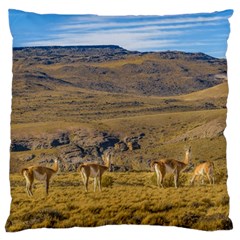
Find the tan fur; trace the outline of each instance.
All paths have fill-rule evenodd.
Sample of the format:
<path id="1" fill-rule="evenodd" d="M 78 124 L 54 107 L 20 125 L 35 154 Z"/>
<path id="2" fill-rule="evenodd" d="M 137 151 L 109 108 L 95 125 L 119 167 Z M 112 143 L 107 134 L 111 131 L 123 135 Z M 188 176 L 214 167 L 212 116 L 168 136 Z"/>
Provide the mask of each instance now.
<path id="1" fill-rule="evenodd" d="M 29 196 L 33 196 L 32 190 L 33 184 L 35 179 L 39 181 L 45 181 L 45 184 L 46 194 L 48 194 L 49 187 L 49 183 L 51 178 L 54 174 L 58 172 L 59 165 L 58 164 L 58 160 L 55 160 L 52 168 L 50 168 L 42 166 L 32 166 L 25 168 L 24 168 L 21 170 L 21 174 L 25 177 L 26 181 L 26 187 L 27 193 Z"/>
<path id="2" fill-rule="evenodd" d="M 105 165 L 98 164 L 96 163 L 84 163 L 80 165 L 78 170 L 81 174 L 86 192 L 88 192 L 88 187 L 89 177 L 93 178 L 94 180 L 94 193 L 96 190 L 97 184 L 99 187 L 99 191 L 101 191 L 102 190 L 101 183 L 103 173 L 109 169 L 110 167 L 110 156 L 108 155 L 105 159 Z"/>
<path id="3" fill-rule="evenodd" d="M 202 163 L 197 166 L 194 170 L 193 176 L 190 182 L 191 184 L 192 185 L 193 185 L 196 178 L 197 177 L 201 177 L 202 181 L 203 184 L 204 182 L 204 177 L 207 177 L 209 181 L 210 184 L 214 184 L 214 163 L 210 161 L 209 161 Z"/>
<path id="4" fill-rule="evenodd" d="M 191 147 L 186 151 L 185 155 L 185 159 L 183 161 L 179 161 L 174 159 L 162 159 L 157 161 L 153 161 L 151 164 L 151 167 L 153 167 L 157 175 L 157 183 L 159 187 L 163 187 L 163 181 L 166 174 L 166 173 L 170 173 L 174 175 L 174 183 L 176 188 L 178 187 L 178 183 L 180 172 L 184 170 L 188 165 L 190 162 Z"/>

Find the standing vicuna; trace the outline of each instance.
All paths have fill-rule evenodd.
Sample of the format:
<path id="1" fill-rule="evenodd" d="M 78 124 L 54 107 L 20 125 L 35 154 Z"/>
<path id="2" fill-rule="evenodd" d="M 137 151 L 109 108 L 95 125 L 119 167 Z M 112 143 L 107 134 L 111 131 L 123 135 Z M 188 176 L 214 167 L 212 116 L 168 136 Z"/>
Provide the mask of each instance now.
<path id="1" fill-rule="evenodd" d="M 196 177 L 201 177 L 202 183 L 203 185 L 205 176 L 207 176 L 208 179 L 210 184 L 214 184 L 214 163 L 210 161 L 208 161 L 203 163 L 202 163 L 197 166 L 194 170 L 193 176 L 190 182 L 191 185 L 193 185 Z"/>
<path id="2" fill-rule="evenodd" d="M 24 168 L 21 171 L 22 175 L 25 177 L 26 181 L 26 187 L 27 193 L 29 196 L 33 196 L 32 189 L 34 181 L 35 180 L 41 181 L 45 181 L 45 185 L 46 195 L 48 195 L 49 188 L 49 184 L 51 177 L 57 173 L 59 168 L 59 160 L 55 158 L 53 166 L 51 168 L 42 166 L 32 166 Z"/>
<path id="3" fill-rule="evenodd" d="M 183 161 L 179 161 L 174 159 L 164 159 L 153 161 L 151 163 L 151 167 L 153 167 L 156 173 L 157 177 L 157 183 L 159 187 L 163 187 L 163 181 L 166 174 L 166 173 L 170 173 L 174 175 L 174 180 L 175 188 L 179 187 L 178 186 L 178 182 L 180 173 L 182 171 L 190 164 L 191 160 L 191 147 L 190 147 L 186 150 L 185 155 L 185 157 Z"/>
<path id="4" fill-rule="evenodd" d="M 94 193 L 96 190 L 97 184 L 100 192 L 102 190 L 101 183 L 103 173 L 108 170 L 110 171 L 111 166 L 110 159 L 110 153 L 103 155 L 103 157 L 104 165 L 99 164 L 95 163 L 84 163 L 80 165 L 78 170 L 81 174 L 86 192 L 88 191 L 88 187 L 89 177 L 93 178 L 94 180 Z"/>

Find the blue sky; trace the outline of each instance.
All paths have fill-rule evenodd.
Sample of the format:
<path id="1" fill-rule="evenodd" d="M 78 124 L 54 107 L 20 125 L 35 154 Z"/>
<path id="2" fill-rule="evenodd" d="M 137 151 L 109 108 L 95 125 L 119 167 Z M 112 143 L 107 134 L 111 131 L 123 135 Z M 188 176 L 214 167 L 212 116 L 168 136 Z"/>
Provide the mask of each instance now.
<path id="1" fill-rule="evenodd" d="M 60 46 L 83 45 L 118 45 L 128 50 L 147 51 L 162 51 L 173 50 L 189 52 L 202 52 L 215 57 L 224 58 L 227 47 L 227 41 L 230 30 L 228 19 L 232 14 L 232 10 L 221 11 L 221 12 L 178 15 L 155 16 L 157 15 L 121 16 L 74 15 L 38 14 L 14 10 L 9 10 L 9 17 L 10 27 L 13 38 L 13 47 L 40 46 Z"/>

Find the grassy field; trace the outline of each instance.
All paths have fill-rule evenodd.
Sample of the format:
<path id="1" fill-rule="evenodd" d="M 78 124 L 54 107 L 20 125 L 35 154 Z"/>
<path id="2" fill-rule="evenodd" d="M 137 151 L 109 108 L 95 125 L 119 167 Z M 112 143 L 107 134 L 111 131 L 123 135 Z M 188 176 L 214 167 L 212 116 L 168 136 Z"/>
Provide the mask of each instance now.
<path id="1" fill-rule="evenodd" d="M 8 231 L 17 231 L 29 228 L 37 228 L 41 227 L 52 228 L 65 228 L 79 226 L 99 226 L 109 224 L 141 224 L 171 226 L 175 226 L 205 230 L 231 229 L 231 222 L 228 218 L 229 202 L 225 181 L 217 178 L 214 186 L 197 183 L 194 187 L 189 186 L 189 181 L 191 174 L 184 173 L 180 178 L 181 188 L 175 189 L 172 185 L 172 179 L 169 175 L 165 182 L 166 188 L 163 189 L 156 186 L 156 180 L 153 172 L 127 172 L 125 173 L 106 173 L 103 178 L 103 191 L 94 193 L 92 181 L 90 182 L 88 194 L 84 192 L 84 188 L 80 177 L 78 173 L 60 173 L 54 177 L 51 183 L 49 196 L 45 197 L 44 186 L 40 183 L 35 184 L 34 195 L 31 199 L 28 197 L 25 191 L 25 183 L 23 177 L 18 174 L 11 175 L 11 189 L 13 199 L 11 209 L 11 214 L 6 226 Z"/>
<path id="2" fill-rule="evenodd" d="M 49 119 L 45 122 L 35 122 L 29 119 L 26 113 L 26 123 L 20 123 L 12 124 L 12 137 L 16 138 L 20 136 L 31 137 L 48 136 L 62 130 L 70 132 L 70 136 L 80 129 L 88 129 L 89 132 L 104 131 L 118 135 L 121 139 L 127 136 L 136 136 L 143 132 L 145 136 L 139 142 L 142 148 L 138 150 L 116 153 L 113 164 L 126 166 L 133 170 L 129 172 L 120 172 L 106 173 L 103 178 L 103 191 L 94 193 L 92 183 L 90 183 L 90 192 L 85 193 L 81 179 L 78 173 L 60 173 L 54 177 L 50 187 L 50 193 L 48 197 L 45 196 L 43 183 L 37 183 L 33 198 L 28 197 L 25 190 L 25 179 L 18 173 L 22 166 L 35 164 L 40 160 L 43 153 L 57 155 L 59 150 L 57 148 L 32 150 L 21 152 L 11 152 L 11 169 L 13 173 L 10 177 L 12 196 L 11 214 L 6 225 L 7 231 L 18 231 L 29 228 L 49 227 L 62 228 L 81 226 L 98 226 L 108 224 L 143 224 L 186 227 L 204 230 L 231 229 L 231 220 L 228 219 L 229 203 L 226 185 L 227 178 L 226 157 L 226 142 L 223 134 L 215 135 L 209 129 L 215 129 L 219 124 L 225 126 L 226 109 L 218 109 L 194 111 L 184 111 L 156 113 L 143 111 L 138 114 L 131 112 L 125 115 L 120 106 L 118 110 L 121 114 L 112 114 L 112 108 L 108 109 L 106 117 L 98 118 L 95 110 L 90 108 L 93 113 L 91 121 L 72 121 L 72 114 L 59 114 L 59 121 L 52 121 L 53 113 L 49 114 Z M 181 177 L 181 185 L 179 189 L 174 189 L 172 177 L 168 177 L 165 182 L 166 189 L 157 188 L 155 173 L 150 172 L 149 161 L 159 159 L 163 157 L 170 157 L 182 161 L 184 154 L 184 147 L 192 145 L 192 161 L 196 165 L 203 160 L 214 160 L 216 185 L 212 186 L 208 185 L 202 186 L 198 183 L 193 187 L 189 186 L 192 170 L 187 173 L 183 173 Z M 22 160 L 31 153 L 36 156 L 32 161 L 26 162 Z M 32 117 L 39 115 L 41 111 L 34 111 Z M 159 102 L 159 97 L 154 100 Z"/>
<path id="3" fill-rule="evenodd" d="M 231 222 L 228 218 L 229 202 L 226 184 L 227 179 L 226 156 L 226 142 L 223 135 L 214 135 L 214 129 L 218 130 L 218 125 L 225 126 L 226 108 L 194 111 L 175 111 L 157 113 L 153 111 L 146 111 L 140 107 L 136 107 L 137 113 L 129 106 L 127 114 L 117 102 L 121 102 L 121 98 L 110 96 L 109 102 L 116 102 L 116 106 L 106 110 L 106 114 L 98 118 L 97 109 L 89 107 L 82 111 L 92 111 L 85 120 L 73 121 L 74 110 L 68 108 L 69 114 L 64 109 L 64 104 L 50 112 L 51 104 L 58 101 L 58 93 L 50 105 L 42 106 L 50 111 L 41 109 L 35 111 L 26 112 L 23 124 L 19 121 L 12 124 L 12 138 L 22 137 L 26 138 L 48 136 L 62 130 L 70 132 L 70 139 L 78 129 L 84 129 L 90 132 L 99 131 L 105 131 L 118 135 L 121 139 L 127 136 L 136 136 L 143 132 L 145 136 L 139 142 L 142 148 L 138 150 L 116 153 L 113 164 L 126 166 L 133 170 L 129 172 L 120 172 L 106 173 L 103 178 L 103 191 L 94 193 L 92 182 L 90 182 L 90 191 L 86 194 L 79 174 L 75 172 L 57 174 L 51 183 L 49 197 L 45 196 L 43 183 L 36 183 L 33 199 L 28 197 L 25 190 L 25 179 L 18 173 L 22 166 L 31 165 L 38 162 L 43 154 L 58 155 L 58 148 L 32 150 L 20 152 L 11 152 L 11 169 L 13 173 L 10 177 L 12 197 L 11 213 L 6 225 L 7 231 L 19 231 L 24 229 L 44 227 L 51 228 L 63 228 L 79 226 L 99 226 L 107 224 L 141 224 L 175 226 L 205 230 L 231 229 Z M 163 157 L 170 157 L 182 161 L 184 154 L 184 147 L 192 145 L 192 161 L 196 165 L 203 160 L 214 160 L 216 185 L 212 186 L 196 183 L 194 187 L 189 186 L 192 170 L 181 175 L 181 185 L 179 189 L 173 188 L 173 178 L 169 175 L 165 181 L 165 190 L 157 187 L 155 174 L 150 172 L 149 161 L 159 159 Z M 150 105 L 164 104 L 162 98 L 156 97 L 148 98 L 140 97 Z M 23 159 L 30 154 L 36 156 L 33 160 L 26 163 Z M 38 118 L 41 114 L 40 110 L 44 112 L 44 116 L 49 116 L 45 122 Z M 192 99 L 186 99 L 186 105 L 194 106 Z M 199 94 L 191 94 L 189 98 L 198 99 Z M 105 103 L 102 98 L 97 98 L 102 107 Z M 16 111 L 13 120 L 17 120 L 19 115 Z M 180 101 L 185 101 L 182 96 Z M 35 117 L 39 121 L 34 122 Z"/>

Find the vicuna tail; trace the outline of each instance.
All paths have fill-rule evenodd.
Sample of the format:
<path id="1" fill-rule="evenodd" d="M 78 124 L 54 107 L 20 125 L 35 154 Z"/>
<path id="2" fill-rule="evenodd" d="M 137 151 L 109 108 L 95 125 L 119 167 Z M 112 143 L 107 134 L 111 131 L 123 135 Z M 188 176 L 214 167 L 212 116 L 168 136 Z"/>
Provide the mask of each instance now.
<path id="1" fill-rule="evenodd" d="M 155 160 L 150 163 L 150 167 L 153 168 L 155 164 L 161 165 L 162 167 L 163 163 L 161 161 L 157 161 Z"/>
<path id="2" fill-rule="evenodd" d="M 24 173 L 28 174 L 29 172 L 30 171 L 26 168 L 23 168 L 21 171 L 21 175 L 25 176 L 23 175 L 26 175 Z"/>
<path id="3" fill-rule="evenodd" d="M 84 166 L 84 164 L 81 164 L 78 168 L 78 170 L 76 171 L 80 172 L 81 172 L 81 171 Z"/>

